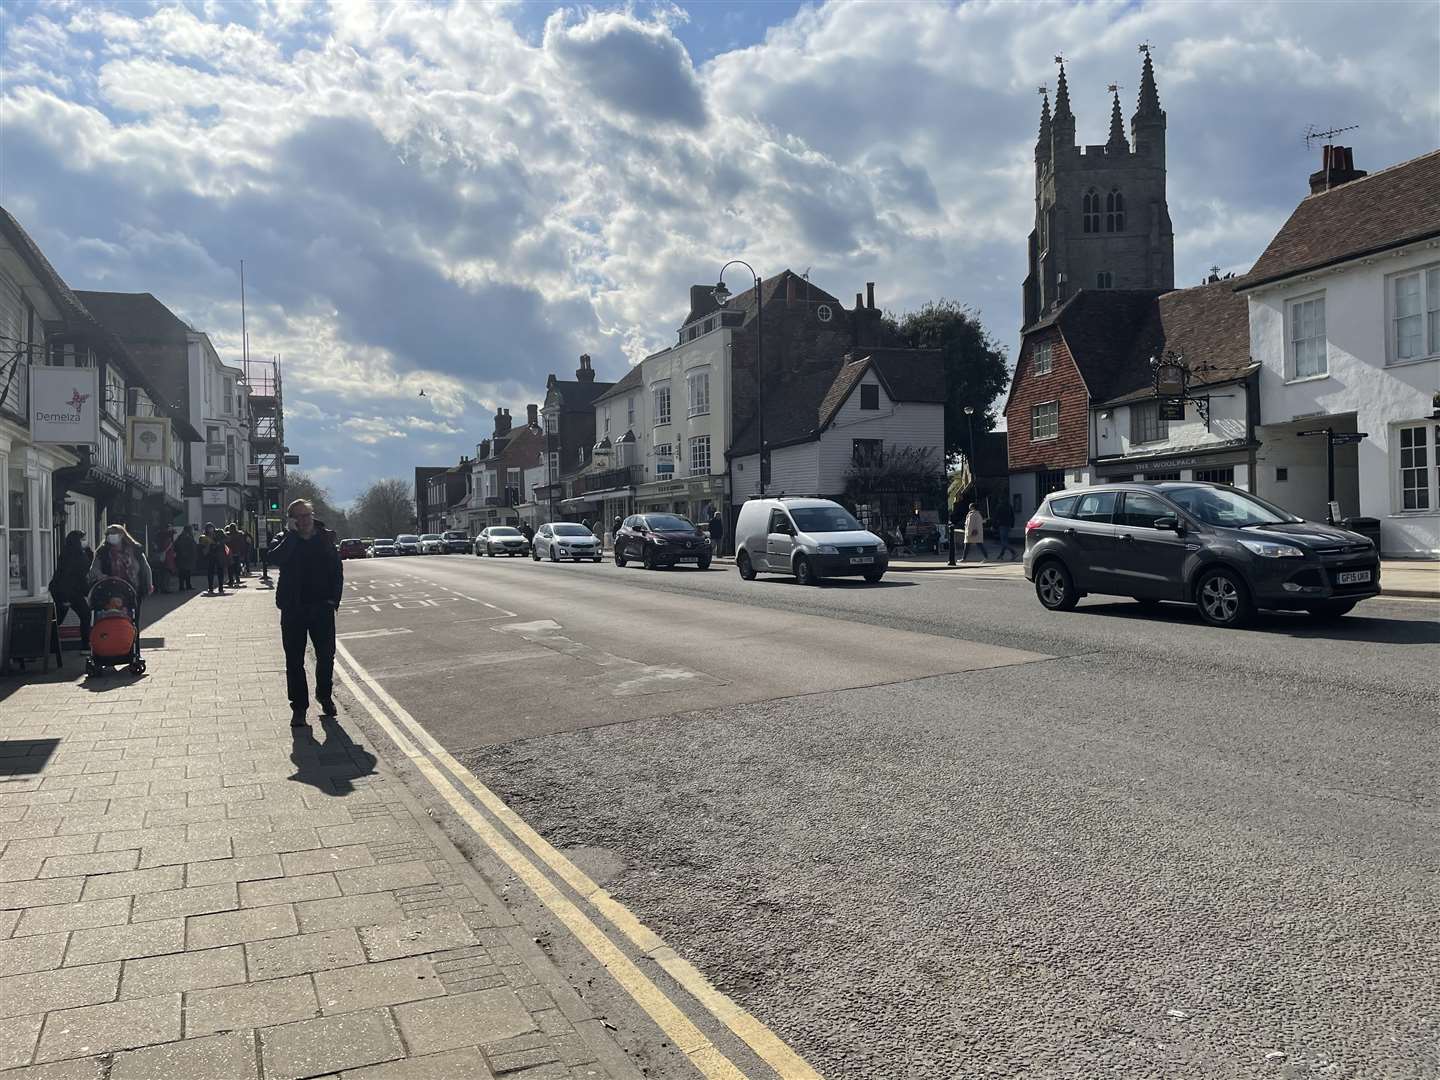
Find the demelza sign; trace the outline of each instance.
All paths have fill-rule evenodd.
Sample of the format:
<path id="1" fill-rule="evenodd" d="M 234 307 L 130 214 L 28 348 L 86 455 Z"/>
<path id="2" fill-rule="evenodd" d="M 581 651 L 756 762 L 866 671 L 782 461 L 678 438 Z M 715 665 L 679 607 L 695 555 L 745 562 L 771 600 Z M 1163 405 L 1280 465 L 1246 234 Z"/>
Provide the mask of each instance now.
<path id="1" fill-rule="evenodd" d="M 99 444 L 99 411 L 101 403 L 98 368 L 79 368 L 32 366 L 30 370 L 29 411 L 31 441 L 35 444 Z"/>

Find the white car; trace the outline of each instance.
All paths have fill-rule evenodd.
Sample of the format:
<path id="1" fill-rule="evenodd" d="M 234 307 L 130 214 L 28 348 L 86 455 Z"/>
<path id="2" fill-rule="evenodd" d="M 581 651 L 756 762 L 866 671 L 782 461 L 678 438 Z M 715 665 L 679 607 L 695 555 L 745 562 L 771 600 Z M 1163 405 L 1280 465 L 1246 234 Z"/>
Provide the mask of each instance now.
<path id="1" fill-rule="evenodd" d="M 829 577 L 860 576 L 872 584 L 880 582 L 888 568 L 889 552 L 883 540 L 865 528 L 841 505 L 822 498 L 751 498 L 742 505 L 735 529 L 737 573 L 748 582 L 761 572 L 792 574 L 801 585 L 814 585 Z"/>
<path id="2" fill-rule="evenodd" d="M 440 534 L 423 534 L 420 538 L 420 553 L 425 555 L 446 553 L 445 542 Z"/>
<path id="3" fill-rule="evenodd" d="M 508 526 L 492 526 L 482 530 L 475 543 L 475 554 L 489 556 L 502 555 L 513 556 L 526 554 L 529 549 L 529 545 L 524 536 L 518 529 Z"/>
<path id="4" fill-rule="evenodd" d="M 535 535 L 532 546 L 532 558 L 537 561 L 544 557 L 555 563 L 565 559 L 572 559 L 577 562 L 587 558 L 598 563 L 602 557 L 602 544 L 590 530 L 579 524 L 561 522 L 542 525 Z"/>

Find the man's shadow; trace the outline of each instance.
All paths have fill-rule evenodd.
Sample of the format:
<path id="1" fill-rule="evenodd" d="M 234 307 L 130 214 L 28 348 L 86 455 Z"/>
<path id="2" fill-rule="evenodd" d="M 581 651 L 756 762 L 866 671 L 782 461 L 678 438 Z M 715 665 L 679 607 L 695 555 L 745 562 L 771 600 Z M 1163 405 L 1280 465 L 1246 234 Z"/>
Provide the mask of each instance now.
<path id="1" fill-rule="evenodd" d="M 375 774 L 376 756 L 353 740 L 336 718 L 324 718 L 321 723 L 325 741 L 317 742 L 310 727 L 292 728 L 292 759 L 297 771 L 288 779 L 313 786 L 325 794 L 341 797 L 354 793 L 354 780 Z"/>

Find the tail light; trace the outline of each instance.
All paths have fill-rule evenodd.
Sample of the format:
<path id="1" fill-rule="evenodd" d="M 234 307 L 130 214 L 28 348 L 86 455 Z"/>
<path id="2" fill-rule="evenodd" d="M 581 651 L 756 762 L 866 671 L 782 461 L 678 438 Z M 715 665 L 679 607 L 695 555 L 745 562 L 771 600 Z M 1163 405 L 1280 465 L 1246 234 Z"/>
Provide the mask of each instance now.
<path id="1" fill-rule="evenodd" d="M 1036 516 L 1028 520 L 1025 526 L 1027 534 L 1032 531 L 1041 528 L 1044 523 L 1042 517 Z"/>

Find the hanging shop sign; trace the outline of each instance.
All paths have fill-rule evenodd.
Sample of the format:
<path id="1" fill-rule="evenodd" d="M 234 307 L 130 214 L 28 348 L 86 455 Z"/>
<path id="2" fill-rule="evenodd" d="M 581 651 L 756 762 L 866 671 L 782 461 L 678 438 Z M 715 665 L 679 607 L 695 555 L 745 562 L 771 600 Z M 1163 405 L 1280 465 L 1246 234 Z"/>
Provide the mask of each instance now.
<path id="1" fill-rule="evenodd" d="M 131 465 L 164 465 L 168 463 L 170 454 L 170 427 L 168 417 L 127 417 L 126 460 Z"/>
<path id="2" fill-rule="evenodd" d="M 41 366 L 30 367 L 29 415 L 31 441 L 35 444 L 94 445 L 99 443 L 99 413 L 101 402 L 98 368 L 76 368 Z"/>

